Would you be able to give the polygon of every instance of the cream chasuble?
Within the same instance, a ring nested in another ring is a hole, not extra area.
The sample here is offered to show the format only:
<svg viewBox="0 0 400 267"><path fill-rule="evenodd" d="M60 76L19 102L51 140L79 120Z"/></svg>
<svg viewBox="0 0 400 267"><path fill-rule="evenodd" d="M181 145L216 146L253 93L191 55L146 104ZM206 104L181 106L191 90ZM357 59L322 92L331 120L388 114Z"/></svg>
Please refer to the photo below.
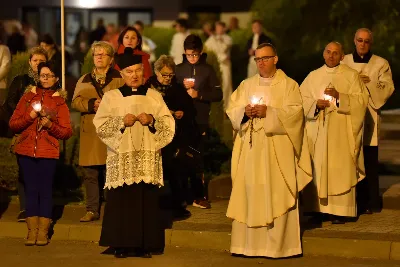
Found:
<svg viewBox="0 0 400 267"><path fill-rule="evenodd" d="M297 83L285 75L283 71L278 70L272 80L262 79L259 74L243 81L236 91L232 94L227 112L234 129L238 131L234 144L232 156L232 182L233 186L226 217L233 218L231 252L248 256L285 257L300 254L302 250L301 246L298 208L297 204L298 194L312 179L311 174L311 164L306 137L304 133L304 119L300 93ZM257 103L267 105L266 118L254 118L251 127L251 120L243 122L245 108L253 99ZM251 137L253 145L249 144Z"/></svg>
<svg viewBox="0 0 400 267"><path fill-rule="evenodd" d="M313 161L313 182L304 191L304 203L306 211L316 211L341 216L357 216L355 187L358 181L362 180L365 176L362 144L363 124L368 98L365 88L357 72L345 65L340 65L334 68L329 68L326 65L310 73L300 87L306 119L306 130L308 137L308 142ZM339 100L332 99L330 107L317 113L316 108L317 99L327 99L323 92L327 87L334 88L339 92Z"/></svg>
<svg viewBox="0 0 400 267"><path fill-rule="evenodd" d="M175 122L161 95L156 91L152 89L147 89L146 95L133 95L124 97L120 90L113 90L106 92L102 100L93 122L99 137L107 146L107 171L105 187L109 189L141 182L163 186L163 177L161 153L161 149L172 141L175 131ZM155 120L154 127L156 131L152 133L148 126L142 126L138 120L134 125L121 131L124 126L123 117L129 113L137 116L144 112L152 115Z"/></svg>
<svg viewBox="0 0 400 267"><path fill-rule="evenodd" d="M361 74L369 76L371 81L366 84L369 95L369 99L367 112L365 117L364 132L364 145L371 146L377 146L379 142L380 109L387 101L394 91L394 87L391 70L388 61L373 54L368 63L355 63L353 57L353 53L345 56L342 62L343 63L354 69Z"/></svg>

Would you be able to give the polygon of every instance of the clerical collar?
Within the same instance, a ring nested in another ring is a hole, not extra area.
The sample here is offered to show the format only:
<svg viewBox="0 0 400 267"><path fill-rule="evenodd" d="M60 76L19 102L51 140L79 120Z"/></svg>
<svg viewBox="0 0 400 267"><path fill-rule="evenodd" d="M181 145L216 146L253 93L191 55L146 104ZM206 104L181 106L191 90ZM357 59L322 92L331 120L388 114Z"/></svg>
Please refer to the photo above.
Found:
<svg viewBox="0 0 400 267"><path fill-rule="evenodd" d="M355 52L354 50L353 55L353 59L354 63L368 63L372 56L373 55L371 51L369 51L366 55L365 53L364 57L359 56L359 55L356 50Z"/></svg>
<svg viewBox="0 0 400 267"><path fill-rule="evenodd" d="M119 88L119 89L121 93L124 97L135 95L146 95L149 88L143 85L142 85L137 88L133 88L126 85L123 86Z"/></svg>
<svg viewBox="0 0 400 267"><path fill-rule="evenodd" d="M340 62L338 65L334 67L330 67L327 65L326 64L324 65L328 73L329 72L334 72L339 68L340 64Z"/></svg>

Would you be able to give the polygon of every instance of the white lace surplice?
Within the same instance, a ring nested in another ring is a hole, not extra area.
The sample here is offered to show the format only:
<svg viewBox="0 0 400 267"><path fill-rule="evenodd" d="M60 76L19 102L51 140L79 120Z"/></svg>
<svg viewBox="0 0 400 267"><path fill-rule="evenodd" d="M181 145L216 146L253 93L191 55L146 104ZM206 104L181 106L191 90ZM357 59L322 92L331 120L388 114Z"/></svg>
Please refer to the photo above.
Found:
<svg viewBox="0 0 400 267"><path fill-rule="evenodd" d="M135 95L124 97L119 90L111 90L105 94L93 122L99 137L107 146L107 172L105 188L115 188L120 186L143 182L160 186L163 186L163 175L162 166L161 149L171 142L173 138L175 130L175 122L160 94L152 89L149 88L146 95ZM157 132L151 133L148 126L143 126L137 121L132 127L128 127L121 133L121 129L124 125L123 120L124 116L129 113L137 116L143 112L148 114L152 114L156 121L154 126Z"/></svg>

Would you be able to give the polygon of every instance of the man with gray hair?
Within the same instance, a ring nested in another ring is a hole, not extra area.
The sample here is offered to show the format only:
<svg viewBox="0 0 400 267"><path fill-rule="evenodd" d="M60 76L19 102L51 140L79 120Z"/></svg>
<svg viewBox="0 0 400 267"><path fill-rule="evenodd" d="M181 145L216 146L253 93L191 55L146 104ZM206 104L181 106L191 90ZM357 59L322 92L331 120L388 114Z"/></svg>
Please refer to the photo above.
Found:
<svg viewBox="0 0 400 267"><path fill-rule="evenodd" d="M370 214L381 210L382 205L379 193L378 151L380 113L380 109L392 94L394 89L391 70L388 61L376 55L371 52L371 46L373 42L373 34L368 28L359 28L354 35L355 51L351 54L346 55L342 62L352 68L359 72L360 76L368 91L369 96L368 107L364 123L364 154L366 173L366 178L357 187L357 198L359 213L363 213Z"/></svg>
<svg viewBox="0 0 400 267"><path fill-rule="evenodd" d="M121 87L124 83L118 71L111 67L113 61L114 49L108 42L102 41L92 43L91 49L94 65L92 72L82 76L77 83L72 100L72 107L81 113L80 140L79 165L83 167L84 173L84 183L86 190L86 203L87 213L79 220L82 222L88 222L99 219L99 215L100 201L99 192L101 188L100 184L104 183L106 166L107 149L105 144L98 137L93 123L93 119L97 111L104 93L110 90Z"/></svg>
<svg viewBox="0 0 400 267"><path fill-rule="evenodd" d="M325 65L309 74L300 87L303 100L303 106L306 119L306 129L309 147L313 163L313 181L304 191L304 197L305 211L312 212L320 212L332 215L332 223L336 224L345 223L344 217L357 217L356 198L355 190L357 183L365 177L362 145L363 123L368 101L368 95L357 72L346 65L340 63L344 56L342 44L335 42L331 42L325 48L323 54Z"/></svg>

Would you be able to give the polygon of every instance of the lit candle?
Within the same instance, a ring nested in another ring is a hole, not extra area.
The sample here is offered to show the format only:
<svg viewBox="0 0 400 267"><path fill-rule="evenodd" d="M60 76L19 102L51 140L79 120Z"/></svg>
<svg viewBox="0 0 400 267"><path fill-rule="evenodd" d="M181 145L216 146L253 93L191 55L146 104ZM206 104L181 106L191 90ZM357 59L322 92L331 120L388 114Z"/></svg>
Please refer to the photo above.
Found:
<svg viewBox="0 0 400 267"><path fill-rule="evenodd" d="M331 102L335 99L333 97L326 94L323 95L324 100L327 100Z"/></svg>
<svg viewBox="0 0 400 267"><path fill-rule="evenodd" d="M259 98L254 95L251 97L251 105L253 108L256 104L260 104L261 98Z"/></svg>
<svg viewBox="0 0 400 267"><path fill-rule="evenodd" d="M42 108L42 106L40 102L38 101L34 102L32 104L33 109L37 112L40 112Z"/></svg>
<svg viewBox="0 0 400 267"><path fill-rule="evenodd" d="M186 78L186 81L195 83L195 78Z"/></svg>

